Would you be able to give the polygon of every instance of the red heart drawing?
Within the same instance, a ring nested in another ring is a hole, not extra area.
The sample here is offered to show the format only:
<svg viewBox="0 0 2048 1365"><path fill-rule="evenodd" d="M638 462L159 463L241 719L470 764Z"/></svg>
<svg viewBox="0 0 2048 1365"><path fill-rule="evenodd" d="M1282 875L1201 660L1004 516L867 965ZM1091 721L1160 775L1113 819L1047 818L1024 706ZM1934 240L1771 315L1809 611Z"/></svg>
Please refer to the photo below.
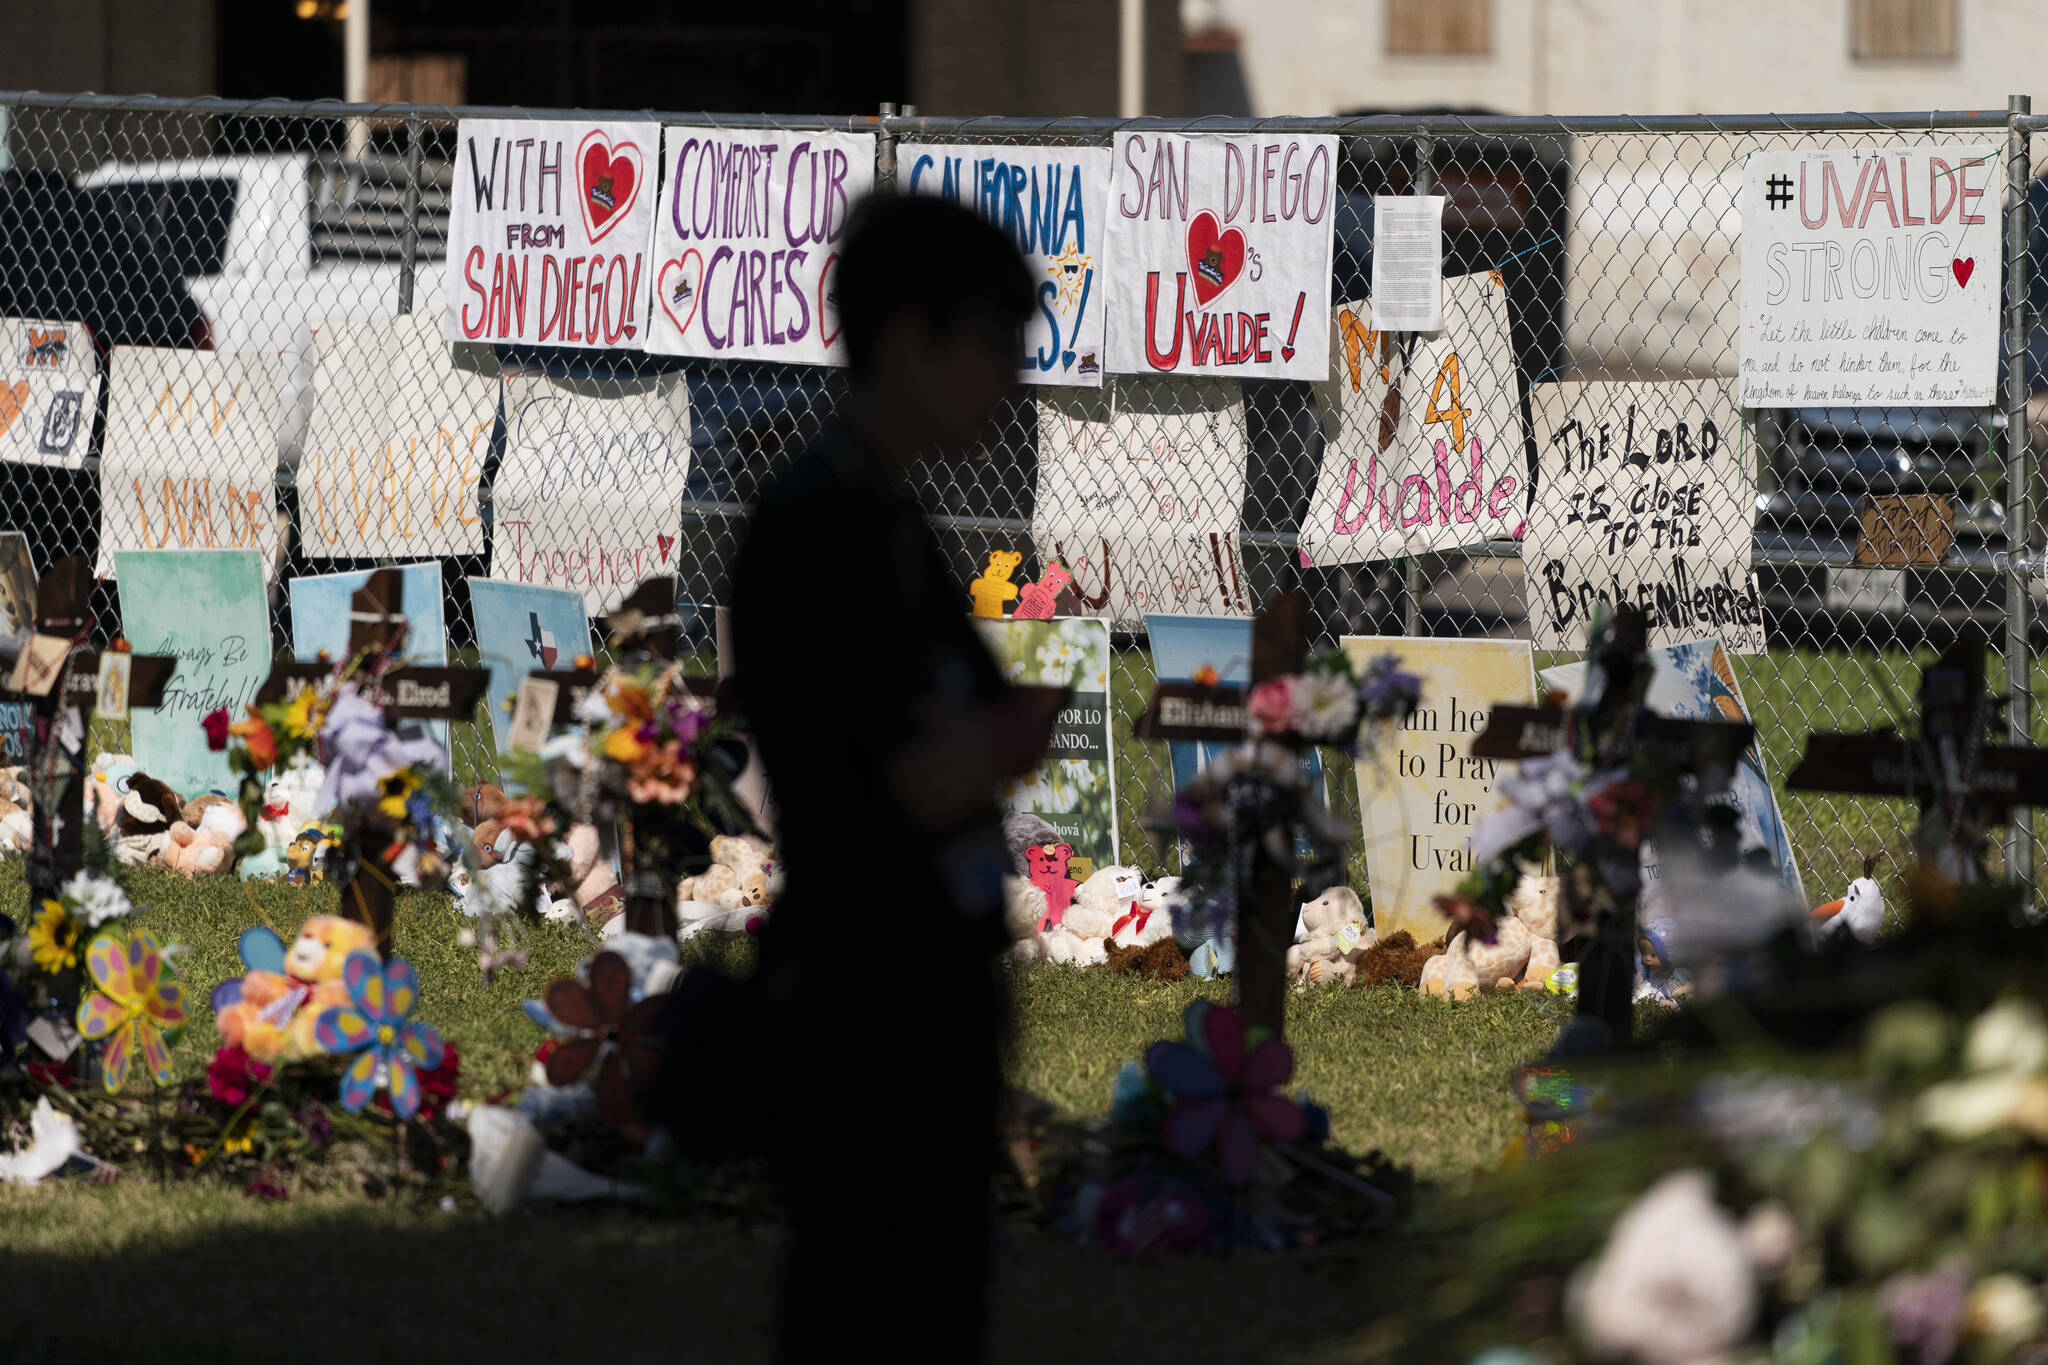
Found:
<svg viewBox="0 0 2048 1365"><path fill-rule="evenodd" d="M642 180L642 154L634 142L611 144L600 130L592 130L579 146L577 162L580 177L578 197L591 241L596 242L627 216Z"/></svg>
<svg viewBox="0 0 2048 1365"><path fill-rule="evenodd" d="M29 397L30 389L27 381L18 381L12 385L0 387L0 436L4 434L20 416Z"/></svg>
<svg viewBox="0 0 2048 1365"><path fill-rule="evenodd" d="M836 297L836 267L840 253L834 252L828 255L821 270L816 291L818 310L820 343L828 351L838 337L840 330ZM830 308L831 330L826 332L827 304Z"/></svg>
<svg viewBox="0 0 2048 1365"><path fill-rule="evenodd" d="M657 274L656 289L657 300L676 328L679 337L685 336L699 309L703 272L702 257L696 248L689 248L681 257L665 261ZM669 279L673 270L676 279Z"/></svg>
<svg viewBox="0 0 2048 1365"><path fill-rule="evenodd" d="M657 535L658 548L661 562L666 564L675 542L675 537L668 535Z"/></svg>
<svg viewBox="0 0 2048 1365"><path fill-rule="evenodd" d="M1213 211L1203 210L1191 221L1187 234L1187 258L1199 304L1208 305L1235 281L1243 270L1247 252L1246 239L1241 229L1235 227L1224 231Z"/></svg>
<svg viewBox="0 0 2048 1365"><path fill-rule="evenodd" d="M1952 271L1959 287L1966 287L1974 270L1974 257L1969 258L1952 259Z"/></svg>

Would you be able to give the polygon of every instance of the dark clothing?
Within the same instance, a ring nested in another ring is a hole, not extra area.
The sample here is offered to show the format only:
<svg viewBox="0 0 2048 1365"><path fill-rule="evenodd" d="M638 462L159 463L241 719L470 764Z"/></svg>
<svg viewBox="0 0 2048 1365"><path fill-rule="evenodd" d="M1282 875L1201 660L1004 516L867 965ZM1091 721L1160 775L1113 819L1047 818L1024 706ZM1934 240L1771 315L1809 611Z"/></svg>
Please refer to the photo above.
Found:
<svg viewBox="0 0 2048 1365"><path fill-rule="evenodd" d="M779 1144L792 1193L795 1231L783 1321L786 1360L971 1360L980 1353L1004 1003L994 960L1002 938L1001 877L1008 863L993 797L942 837L913 834L886 790L887 757L917 733L927 704L994 702L1007 686L967 619L965 598L914 499L886 479L844 431L829 430L761 500L735 567L732 630L738 689L776 800L785 889L764 931L756 990L791 1114Z"/></svg>

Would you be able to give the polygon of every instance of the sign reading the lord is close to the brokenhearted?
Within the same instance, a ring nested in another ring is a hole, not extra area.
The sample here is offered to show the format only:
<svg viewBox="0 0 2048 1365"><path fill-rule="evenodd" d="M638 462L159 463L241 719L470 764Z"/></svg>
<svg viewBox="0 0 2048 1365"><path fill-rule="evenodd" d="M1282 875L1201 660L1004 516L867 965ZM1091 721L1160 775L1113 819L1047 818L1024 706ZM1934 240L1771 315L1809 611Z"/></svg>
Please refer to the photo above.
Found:
<svg viewBox="0 0 2048 1365"><path fill-rule="evenodd" d="M1108 213L1108 351L1111 370L1121 373L1191 373L1314 380L1327 379L1329 364L1327 324L1338 146L1336 137L1278 134L1244 137L1127 131L1115 139Z"/></svg>
<svg viewBox="0 0 2048 1365"><path fill-rule="evenodd" d="M451 341L518 341L570 347L640 347L645 322L646 258L655 195L657 124L647 123L466 119L458 127L456 164L451 194L444 336Z"/></svg>

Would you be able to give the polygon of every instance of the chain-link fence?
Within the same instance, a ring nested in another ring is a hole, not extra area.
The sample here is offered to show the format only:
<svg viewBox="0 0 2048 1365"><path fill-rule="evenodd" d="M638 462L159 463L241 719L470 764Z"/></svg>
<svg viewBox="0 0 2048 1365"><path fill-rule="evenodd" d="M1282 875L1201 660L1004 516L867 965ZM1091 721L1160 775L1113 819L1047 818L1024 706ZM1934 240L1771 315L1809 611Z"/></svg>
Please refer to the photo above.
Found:
<svg viewBox="0 0 2048 1365"><path fill-rule="evenodd" d="M1559 534L1591 562L1626 548L1590 506L1552 516L1550 562L1515 538L1547 471L1571 466L1626 399L1590 385L1709 380L1645 426L1678 443L1675 473L1646 496L1691 500L1693 525L1644 514L1628 533L1748 548L1755 572L1699 633L1764 639L1732 660L1810 897L1836 896L1872 853L1903 866L1912 814L1903 802L1781 793L1807 732L1903 722L1920 664L1963 630L1985 631L2015 737L2035 737L2032 643L2043 585L2026 414L2043 345L2037 301L2047 293L2026 135L2037 127L2017 101L2012 112L1724 118L1375 118L1163 121L881 118L807 120L650 113L602 115L711 128L873 132L878 183L894 183L922 143L1108 146L1118 130L1338 137L1331 303L1353 309L1332 340L1331 382L1228 381L1228 458L1197 464L1192 494L1220 510L1212 551L1223 595L1196 610L1247 610L1295 582L1307 590L1318 643L1349 635L1535 638L1538 670L1570 660L1571 569L1555 567ZM0 521L29 535L37 562L100 550L103 499L134 498L143 518L273 555L273 646L290 645L289 577L416 560L407 531L362 510L389 490L351 488L359 537L323 535L302 440L320 394L311 330L405 313L441 316L458 118L550 116L546 111L343 106L0 94L9 167L0 215L0 316L85 323L104 369L119 347L201 348L274 357L243 399L276 426L276 507L248 503L231 525L130 450L102 385L81 458L0 462ZM1984 407L1747 409L1688 478L1683 467L1737 369L1740 185L1751 154L1833 147L1958 148L1999 145L2005 252L2000 403ZM1111 684L1123 857L1158 868L1139 816L1171 784L1164 748L1127 738L1153 679L1142 611L1205 600L1180 579L1186 564L1063 541L1040 507L1040 451L1052 425L1074 420L1051 391L1022 388L979 453L928 461L917 485L965 586L993 550L1022 551L1024 583L1057 551L1089 610L1117 617ZM496 374L686 396L690 458L676 541L681 598L707 607L726 599L726 570L754 497L831 417L842 385L833 369L498 346ZM1375 195L1443 194L1444 341L1374 332L1370 317ZM461 554L442 559L448 644L455 658L476 647L463 578L489 573L508 402L498 387L469 431L478 511ZM1894 570L1853 563L1866 497L1920 491L1956 499L1954 535L1935 563ZM1447 439L1453 457L1395 487L1377 476L1389 444ZM1463 455L1489 400L1510 462L1509 488ZM458 775L489 772L494 751L489 725L455 727ZM1142 410L1153 380L1109 377L1102 401ZM1515 512L1488 537L1461 530L1484 498ZM1444 532L1389 556L1373 525L1399 535L1419 520ZM824 595L859 593L847 566L819 566ZM2005 857L2031 871L2032 827L2022 819ZM216 392L183 413L186 424L226 421ZM1357 790L1340 762L1330 772L1332 801L1355 806ZM1159 406L1161 424L1210 422L1211 411ZM360 376L346 401L377 405L379 375ZM1332 543L1347 524L1380 552Z"/></svg>

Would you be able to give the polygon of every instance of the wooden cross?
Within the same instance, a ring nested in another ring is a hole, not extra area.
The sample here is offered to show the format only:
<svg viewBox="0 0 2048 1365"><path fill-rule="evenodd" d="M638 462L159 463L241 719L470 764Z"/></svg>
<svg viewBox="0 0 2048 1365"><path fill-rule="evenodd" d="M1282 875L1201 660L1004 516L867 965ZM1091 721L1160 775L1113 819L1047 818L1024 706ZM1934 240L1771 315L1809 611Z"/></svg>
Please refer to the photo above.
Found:
<svg viewBox="0 0 2048 1365"><path fill-rule="evenodd" d="M2048 749L1986 743L1983 738L1999 704L1984 687L1984 641L1974 638L1958 642L1923 670L1919 692L1920 733L1911 737L1892 727L1864 733L1812 733L1800 761L1786 777L1787 789L1908 798L1919 802L1923 815L1915 836L1916 852L1923 862L1946 869L1959 880L1972 883L1985 877L1979 832L1984 825L2002 822L2013 806L2048 806Z"/></svg>
<svg viewBox="0 0 2048 1365"><path fill-rule="evenodd" d="M84 748L86 741L85 716L96 707L100 652L84 642L90 627L89 598L92 582L88 563L79 555L56 561L38 584L33 628L0 683L0 691L30 701L35 715L28 757L32 798L30 851L27 870L32 901L57 897L63 883L83 868L83 830L91 817ZM177 663L174 656L130 655L127 706L147 708L158 707Z"/></svg>

